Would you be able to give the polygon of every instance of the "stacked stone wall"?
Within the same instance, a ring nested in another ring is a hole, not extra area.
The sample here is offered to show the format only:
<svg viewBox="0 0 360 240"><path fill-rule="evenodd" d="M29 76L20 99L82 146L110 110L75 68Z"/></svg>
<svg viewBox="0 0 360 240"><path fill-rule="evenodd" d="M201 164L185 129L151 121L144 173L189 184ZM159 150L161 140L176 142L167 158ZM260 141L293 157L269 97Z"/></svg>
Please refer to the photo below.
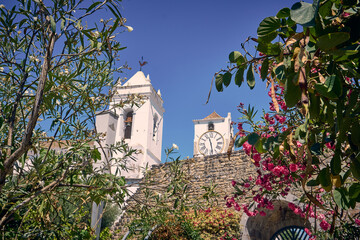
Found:
<svg viewBox="0 0 360 240"><path fill-rule="evenodd" d="M206 201L202 197L205 191L201 186L210 186L210 184L216 184L214 191L217 196L214 200L218 206L225 206L226 200L223 198L228 195L230 196L234 190L231 184L232 179L236 181L249 176L256 176L256 170L253 165L250 158L242 151L238 151L233 153L232 153L230 157L226 154L219 154L210 156L187 159L180 161L188 186L187 191L189 202L202 202ZM162 164L153 166L147 174L155 189L160 195L167 185L169 180L168 178L172 162ZM115 223L113 230L118 233L115 237L115 239L124 234L127 230L127 226L131 220L130 216L126 214L126 210L131 209L138 202L143 200L144 198L142 183L140 183L140 187L132 197L127 201L127 205L125 209L125 213L119 222Z"/></svg>

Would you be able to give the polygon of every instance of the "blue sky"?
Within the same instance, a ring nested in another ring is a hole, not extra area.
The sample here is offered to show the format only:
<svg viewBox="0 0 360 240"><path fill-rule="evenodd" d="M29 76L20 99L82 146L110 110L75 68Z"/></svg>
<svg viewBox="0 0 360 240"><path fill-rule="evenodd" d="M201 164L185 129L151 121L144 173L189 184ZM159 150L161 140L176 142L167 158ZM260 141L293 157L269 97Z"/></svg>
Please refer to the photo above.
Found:
<svg viewBox="0 0 360 240"><path fill-rule="evenodd" d="M276 15L279 10L285 7L291 7L297 0L274 0L270 1L262 0L247 1L239 0L224 0L220 1L210 0L183 0L179 1L169 0L123 0L120 9L123 16L128 19L126 24L133 27L135 31L119 34L119 41L128 48L120 53L122 65L126 63L133 69L125 71L122 77L131 78L140 68L138 61L143 57L149 63L142 68L145 75L150 74L151 81L155 89L161 90L165 110L163 136L163 149L171 147L174 142L179 146L179 154L184 158L193 156L194 126L192 120L204 118L215 111L224 118L230 111L234 122L240 116L235 108L240 102L254 106L260 111L264 108L268 109L269 98L265 86L261 81L257 81L255 89L251 91L246 84L239 88L233 83L221 93L217 92L214 87L208 104L205 104L214 73L227 66L228 56L231 51L240 50L240 45L249 36L256 37L256 31L259 23L266 17ZM8 0L0 0L0 4L11 5L16 2ZM107 19L113 15L108 11L109 15L96 17ZM254 50L253 46L247 45L248 50ZM89 6L94 1L85 0L84 4L89 1ZM163 162L165 156L161 154Z"/></svg>
<svg viewBox="0 0 360 240"><path fill-rule="evenodd" d="M231 111L233 121L236 121L239 115L235 107L241 102L253 105L258 109L267 108L269 100L265 86L258 80L254 90L250 91L246 84L239 88L233 83L221 93L213 90L209 104L205 105L210 86L211 80L215 72L227 66L228 54L234 50L240 50L240 45L249 36L255 37L258 24L266 17L275 16L282 7L291 7L296 1L286 0L258 1L225 0L221 1L187 0L178 1L168 0L124 0L122 6L123 17L127 17L127 25L133 26L134 32L121 34L121 42L128 48L121 53L123 61L128 63L132 70L125 72L124 76L129 78L139 70L139 61L142 56L150 63L142 68L145 75L149 74L154 87L161 90L165 110L164 121L163 148L170 147L174 142L180 147L179 152L183 158L193 157L194 128L192 120L204 118L215 110L220 115L224 117ZM248 46L250 50L254 47Z"/></svg>

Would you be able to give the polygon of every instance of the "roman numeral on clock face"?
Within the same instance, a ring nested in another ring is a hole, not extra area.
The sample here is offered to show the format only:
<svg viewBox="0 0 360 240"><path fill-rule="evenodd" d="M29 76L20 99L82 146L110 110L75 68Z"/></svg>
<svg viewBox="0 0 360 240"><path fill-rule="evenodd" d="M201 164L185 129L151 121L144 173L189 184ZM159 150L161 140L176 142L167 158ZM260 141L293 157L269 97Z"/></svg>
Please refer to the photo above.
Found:
<svg viewBox="0 0 360 240"><path fill-rule="evenodd" d="M209 131L201 135L201 136L198 142L199 146L198 144L199 151L201 154L208 155L216 154L221 152L223 148L224 144L224 140L221 134L215 131Z"/></svg>

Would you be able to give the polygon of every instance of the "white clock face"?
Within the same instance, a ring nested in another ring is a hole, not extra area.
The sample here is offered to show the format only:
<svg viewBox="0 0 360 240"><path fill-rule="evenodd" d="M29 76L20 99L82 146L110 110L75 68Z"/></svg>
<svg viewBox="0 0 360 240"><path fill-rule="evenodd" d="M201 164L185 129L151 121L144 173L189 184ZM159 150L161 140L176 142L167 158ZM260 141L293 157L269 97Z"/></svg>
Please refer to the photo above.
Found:
<svg viewBox="0 0 360 240"><path fill-rule="evenodd" d="M215 131L209 131L200 136L198 144L199 152L204 155L211 155L221 153L224 147L224 140L223 136L219 133Z"/></svg>

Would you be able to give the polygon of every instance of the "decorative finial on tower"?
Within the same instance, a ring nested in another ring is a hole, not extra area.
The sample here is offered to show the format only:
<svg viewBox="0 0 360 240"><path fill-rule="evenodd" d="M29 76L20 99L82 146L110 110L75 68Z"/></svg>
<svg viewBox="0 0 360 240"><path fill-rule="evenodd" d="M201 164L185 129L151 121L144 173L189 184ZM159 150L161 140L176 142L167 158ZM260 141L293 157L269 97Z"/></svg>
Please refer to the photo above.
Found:
<svg viewBox="0 0 360 240"><path fill-rule="evenodd" d="M157 92L157 93L161 98L161 95L160 88Z"/></svg>
<svg viewBox="0 0 360 240"><path fill-rule="evenodd" d="M148 62L143 60L143 55L141 58L141 61L139 61L140 67L140 71L142 71L142 67L147 64L148 64Z"/></svg>

